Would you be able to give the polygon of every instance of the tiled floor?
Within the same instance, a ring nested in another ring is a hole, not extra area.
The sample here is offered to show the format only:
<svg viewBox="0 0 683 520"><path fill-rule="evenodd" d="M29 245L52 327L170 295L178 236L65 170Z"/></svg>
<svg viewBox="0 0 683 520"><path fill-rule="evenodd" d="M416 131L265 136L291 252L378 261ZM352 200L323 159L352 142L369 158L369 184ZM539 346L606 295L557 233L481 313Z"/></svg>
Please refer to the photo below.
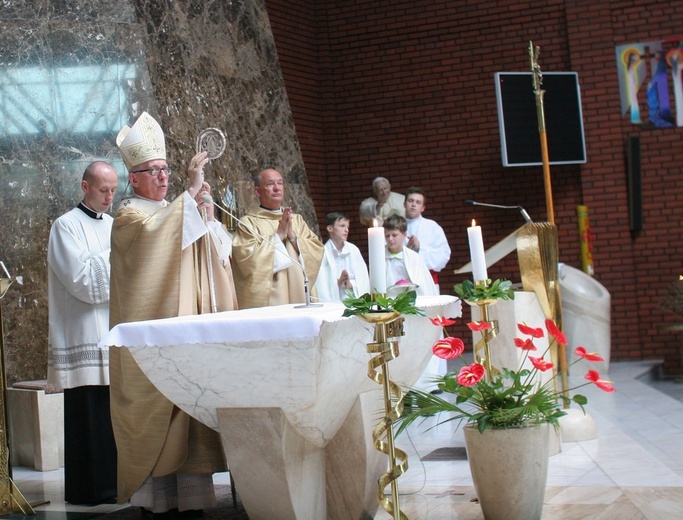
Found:
<svg viewBox="0 0 683 520"><path fill-rule="evenodd" d="M612 394L603 393L592 385L581 390L589 399L588 411L598 427L598 437L593 440L563 443L560 452L550 458L543 520L593 519L606 520L667 520L683 518L683 407L681 385L673 382L649 384L642 377L654 367L653 363L613 363L608 378L614 382L617 392ZM445 426L425 431L435 420L430 418L424 424L411 426L410 435L398 438L399 447L407 450L410 470L399 479L401 509L413 520L430 519L483 520L479 505L472 501L475 497L467 460L421 461L422 457L441 447L463 447L464 441L461 432ZM66 520L65 511L95 511L91 508L74 507L64 503L62 498L62 471L40 473L23 468L14 468L14 481L29 501L50 500L50 504L36 507L36 511L52 512L43 517L50 520ZM97 506L100 513L113 510L116 506ZM227 474L215 475L218 482L227 483ZM385 520L391 517L381 510L375 518ZM580 379L571 383L582 384Z"/></svg>

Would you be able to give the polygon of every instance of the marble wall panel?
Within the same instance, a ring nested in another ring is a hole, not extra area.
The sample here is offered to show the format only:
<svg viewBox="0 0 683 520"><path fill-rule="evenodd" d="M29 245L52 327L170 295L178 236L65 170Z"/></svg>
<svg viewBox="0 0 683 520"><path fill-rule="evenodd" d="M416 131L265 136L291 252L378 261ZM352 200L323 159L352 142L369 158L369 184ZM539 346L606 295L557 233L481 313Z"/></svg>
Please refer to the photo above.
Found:
<svg viewBox="0 0 683 520"><path fill-rule="evenodd" d="M144 109L156 117L166 131L168 159L174 169L169 196L178 195L186 187L185 166L195 153L197 136L204 128L220 128L227 138L226 152L205 170L217 199L229 187L235 192L241 214L256 202L249 176L264 165L278 168L284 175L291 205L306 218L313 229L318 229L296 133L263 0L175 0L15 0L0 4L0 240L0 258L16 279L2 300L8 382L45 378L47 354L47 299L46 246L52 221L80 201L79 180L86 165L97 158L111 162L119 172L121 196L126 186L126 172L115 147L115 136L124 124L131 124Z"/></svg>

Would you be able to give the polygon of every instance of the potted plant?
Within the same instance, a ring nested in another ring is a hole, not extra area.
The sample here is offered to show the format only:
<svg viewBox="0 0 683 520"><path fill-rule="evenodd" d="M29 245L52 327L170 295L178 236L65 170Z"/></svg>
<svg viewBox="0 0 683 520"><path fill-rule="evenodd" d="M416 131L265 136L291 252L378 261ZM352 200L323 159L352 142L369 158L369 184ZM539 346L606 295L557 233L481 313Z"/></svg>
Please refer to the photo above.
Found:
<svg viewBox="0 0 683 520"><path fill-rule="evenodd" d="M453 421L466 422L464 431L467 452L475 488L486 520L526 520L541 519L547 473L549 426L558 427L558 419L565 415L563 404L574 402L582 408L588 401L583 395L568 396L568 392L593 383L606 392L614 392L611 382L602 379L596 370L588 370L585 383L563 392L556 390L554 377L545 383L539 381L539 375L553 368L553 364L544 359L554 342L566 345L566 337L552 320L545 320L544 328L521 323L517 326L520 336L515 339L515 346L525 353L518 369L494 368L488 374L484 364L465 362L462 356L466 346L461 339L448 336L445 327L453 324L455 320L440 317L431 319L433 324L444 328L444 337L436 341L432 348L434 355L444 359L461 359L462 367L435 380L444 393L445 397L416 389L409 392L400 421L399 433L424 415L449 414L444 418L439 417L438 425ZM479 294L473 294L475 287L466 284L455 289L459 295L491 300L511 297L508 285L494 282L487 293L484 287L477 288ZM579 346L575 352L579 361L602 361L601 357ZM469 322L470 331L484 333L492 327L492 322ZM547 349L538 356L535 341L547 335L550 343ZM527 357L533 369L524 368Z"/></svg>

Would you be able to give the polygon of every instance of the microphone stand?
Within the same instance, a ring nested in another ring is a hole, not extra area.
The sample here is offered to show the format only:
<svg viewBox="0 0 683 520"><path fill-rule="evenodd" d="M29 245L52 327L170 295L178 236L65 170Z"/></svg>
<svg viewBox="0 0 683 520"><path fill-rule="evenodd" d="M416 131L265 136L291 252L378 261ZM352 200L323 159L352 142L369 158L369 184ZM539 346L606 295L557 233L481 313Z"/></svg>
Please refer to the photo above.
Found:
<svg viewBox="0 0 683 520"><path fill-rule="evenodd" d="M207 263L209 283L210 300L211 310L212 314L217 312L214 276L212 266L211 243L211 233L207 223L207 215L206 208L203 208L202 213L202 217L204 224L207 229L207 232L205 236L205 242L207 259Z"/></svg>
<svg viewBox="0 0 683 520"><path fill-rule="evenodd" d="M285 255L285 253L281 250L270 240L258 232L231 212L217 204L209 195L204 195L201 199L205 202L210 202L221 211L233 219L274 248L275 251ZM287 258L300 267L302 271L304 279L304 284L305 304L295 306L296 309L303 308L308 308L321 307L324 305L320 303L312 303L310 293L310 284L304 265L287 254Z"/></svg>
<svg viewBox="0 0 683 520"><path fill-rule="evenodd" d="M531 223L533 222L531 218L526 211L522 206L510 206L498 205L494 204L482 203L471 200L465 200L464 203L469 205L489 207L504 209L518 209L527 223Z"/></svg>

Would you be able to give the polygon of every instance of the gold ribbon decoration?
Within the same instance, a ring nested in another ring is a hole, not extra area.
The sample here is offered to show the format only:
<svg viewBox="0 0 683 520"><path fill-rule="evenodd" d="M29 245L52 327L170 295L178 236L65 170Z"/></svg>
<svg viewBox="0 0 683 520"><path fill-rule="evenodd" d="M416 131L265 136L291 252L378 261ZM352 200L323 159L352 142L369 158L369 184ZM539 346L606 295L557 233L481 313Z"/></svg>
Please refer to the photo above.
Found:
<svg viewBox="0 0 683 520"><path fill-rule="evenodd" d="M383 387L384 395L384 416L373 430L372 435L375 448L389 457L390 463L389 470L378 478L377 499L382 508L394 518L405 520L410 520L400 509L397 479L408 470L407 455L404 451L395 447L392 427L403 411L403 393L400 387L389 379L388 363L399 356L399 347L397 341L388 341L388 338L402 336L404 318L394 313L381 313L385 316L361 315L361 319L375 324L374 341L366 345L368 353L378 354L368 361L368 377ZM391 499L385 495L385 488L391 484L392 494Z"/></svg>

